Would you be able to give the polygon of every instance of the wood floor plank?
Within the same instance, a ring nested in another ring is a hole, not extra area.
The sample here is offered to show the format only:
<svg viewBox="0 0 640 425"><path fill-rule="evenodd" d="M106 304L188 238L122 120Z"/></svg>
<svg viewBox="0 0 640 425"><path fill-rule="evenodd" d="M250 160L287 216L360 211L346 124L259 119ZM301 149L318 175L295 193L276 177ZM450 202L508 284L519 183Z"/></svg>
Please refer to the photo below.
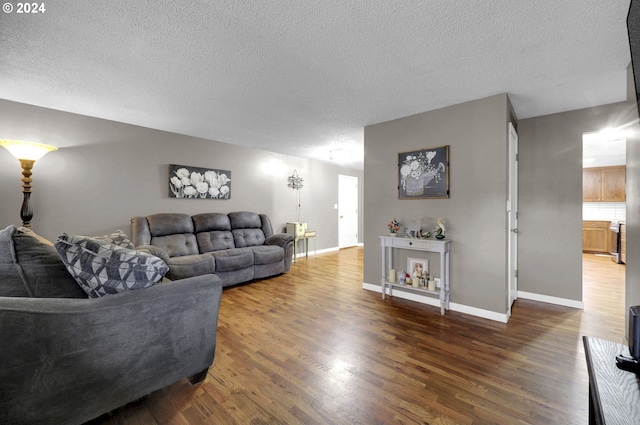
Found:
<svg viewBox="0 0 640 425"><path fill-rule="evenodd" d="M610 258L584 254L584 310L520 299L516 301L508 325L451 311L442 317L439 308L393 297L382 300L379 294L362 289L363 248L353 248L299 259L287 274L223 290L215 361L203 383L192 388L186 379L93 421L90 425L161 424L271 425L276 424L360 424L451 425L576 424L588 422L588 377L581 338L584 334L619 342L624 339L624 265L615 264Z"/></svg>

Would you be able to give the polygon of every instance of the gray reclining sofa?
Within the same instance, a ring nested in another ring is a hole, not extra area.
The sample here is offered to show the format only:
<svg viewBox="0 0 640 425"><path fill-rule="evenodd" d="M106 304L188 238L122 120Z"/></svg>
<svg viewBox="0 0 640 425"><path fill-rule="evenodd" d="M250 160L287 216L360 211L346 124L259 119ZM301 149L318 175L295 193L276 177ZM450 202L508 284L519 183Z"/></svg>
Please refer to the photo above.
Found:
<svg viewBox="0 0 640 425"><path fill-rule="evenodd" d="M257 279L269 277L289 271L291 266L293 253L293 235L282 233L274 234L271 223L267 215L244 211L225 214L221 213L204 213L191 216L186 214L174 213L162 213L131 218L131 238L137 249L146 251L163 259L169 267L166 277L170 279L178 279L206 274L214 274L220 278L224 287Z"/></svg>

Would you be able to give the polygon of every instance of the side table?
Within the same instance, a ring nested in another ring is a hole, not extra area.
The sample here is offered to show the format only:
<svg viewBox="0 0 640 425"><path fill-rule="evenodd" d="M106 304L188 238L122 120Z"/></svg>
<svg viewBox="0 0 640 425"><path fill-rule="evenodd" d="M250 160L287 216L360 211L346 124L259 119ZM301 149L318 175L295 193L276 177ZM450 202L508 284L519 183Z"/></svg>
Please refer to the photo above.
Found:
<svg viewBox="0 0 640 425"><path fill-rule="evenodd" d="M625 425L640 424L640 384L638 376L634 373L619 369L616 365L616 355L622 354L629 357L629 350L627 346L613 342L587 336L583 336L583 340L589 377L589 424Z"/></svg>
<svg viewBox="0 0 640 425"><path fill-rule="evenodd" d="M313 239L314 249L314 255L318 254L317 253L316 246L316 236L317 232L314 230L306 230L304 234L299 236L294 236L294 247L293 260L296 261L297 255L297 248L299 240L304 240L305 248L305 256L308 257L309 247L309 239Z"/></svg>
<svg viewBox="0 0 640 425"><path fill-rule="evenodd" d="M401 288L409 291L435 294L439 295L442 315L449 308L450 292L450 258L451 240L444 240L419 239L400 237L381 236L382 262L382 275L381 279L382 293L383 300L388 290L390 297L393 293L393 288ZM400 249L439 253L440 259L440 288L436 291L430 291L426 289L409 286L398 285L397 283L387 281L387 275L388 271L393 265L393 249Z"/></svg>

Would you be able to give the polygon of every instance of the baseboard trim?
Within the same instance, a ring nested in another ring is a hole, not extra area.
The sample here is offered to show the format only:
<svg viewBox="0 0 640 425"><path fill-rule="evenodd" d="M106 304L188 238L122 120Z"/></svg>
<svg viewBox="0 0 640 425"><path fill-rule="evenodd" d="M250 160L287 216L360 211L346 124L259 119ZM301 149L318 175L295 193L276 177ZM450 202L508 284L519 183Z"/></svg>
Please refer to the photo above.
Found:
<svg viewBox="0 0 640 425"><path fill-rule="evenodd" d="M450 302L449 306L449 310L471 315L503 323L507 323L508 317L506 313L498 313L465 305ZM401 291L403 289L395 288L393 293L395 297L401 298L422 303L440 308L440 302L439 298L419 294L407 291ZM377 285L366 283L362 284L363 289L379 293L382 293L381 285Z"/></svg>
<svg viewBox="0 0 640 425"><path fill-rule="evenodd" d="M518 291L518 298L520 298L552 304L568 307L584 310L584 303L581 301L567 299L532 293L522 291Z"/></svg>
<svg viewBox="0 0 640 425"><path fill-rule="evenodd" d="M333 247L331 248L323 249L315 251L311 250L309 250L309 257L313 257L315 254L319 254L337 251L340 249L337 247ZM305 252L299 252L301 253L296 253L296 259L299 258L303 258L307 255L306 254Z"/></svg>
<svg viewBox="0 0 640 425"><path fill-rule="evenodd" d="M319 254L338 251L342 248L336 247L330 247L332 248L328 248L315 251L310 250L309 252L309 256L313 256L314 254ZM296 258L301 258L306 256L306 252L296 253ZM363 243L359 243L356 245L353 246L355 247L363 247L364 245ZM352 248L350 247L344 247L347 248Z"/></svg>

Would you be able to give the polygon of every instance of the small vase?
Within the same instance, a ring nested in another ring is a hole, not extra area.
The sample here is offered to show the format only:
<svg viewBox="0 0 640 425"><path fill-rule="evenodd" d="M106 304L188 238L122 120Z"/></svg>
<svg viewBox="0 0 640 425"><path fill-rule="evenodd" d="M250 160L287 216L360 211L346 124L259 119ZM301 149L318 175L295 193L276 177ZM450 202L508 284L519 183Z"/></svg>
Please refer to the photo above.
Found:
<svg viewBox="0 0 640 425"><path fill-rule="evenodd" d="M396 237L397 235L397 233L395 232L390 232L390 236L392 237Z"/></svg>
<svg viewBox="0 0 640 425"><path fill-rule="evenodd" d="M436 234L435 237L437 239L443 239L446 237L442 234Z"/></svg>

